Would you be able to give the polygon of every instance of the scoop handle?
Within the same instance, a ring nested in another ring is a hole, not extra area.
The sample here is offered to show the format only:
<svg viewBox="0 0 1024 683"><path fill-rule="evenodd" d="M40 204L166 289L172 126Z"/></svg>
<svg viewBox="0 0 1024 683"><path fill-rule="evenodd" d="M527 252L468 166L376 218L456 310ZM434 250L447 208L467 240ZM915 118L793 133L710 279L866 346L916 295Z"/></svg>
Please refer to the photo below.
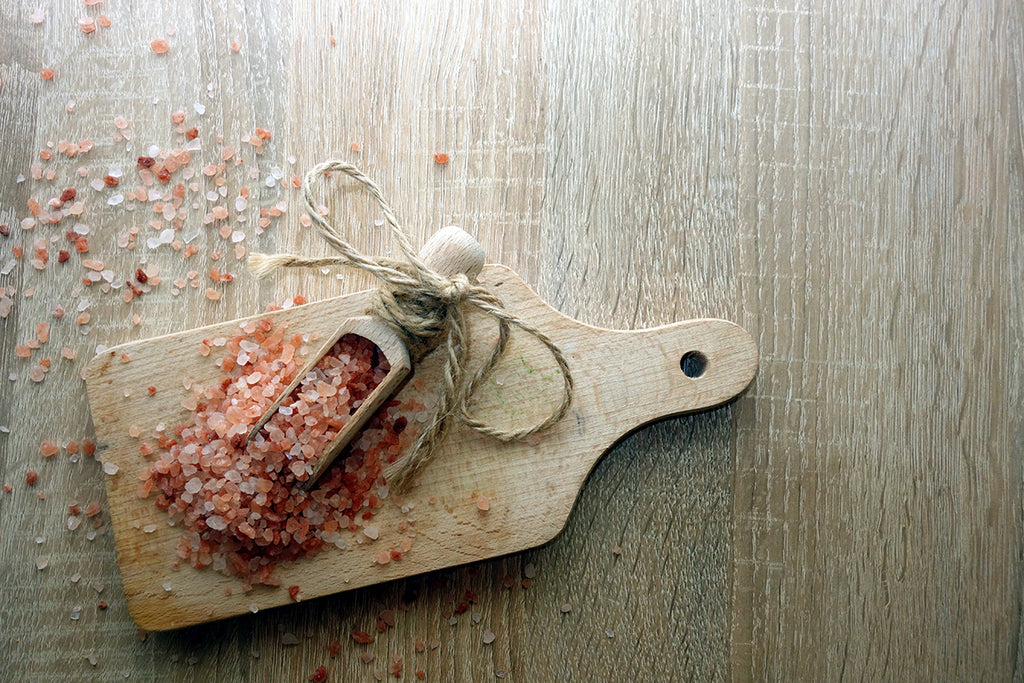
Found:
<svg viewBox="0 0 1024 683"><path fill-rule="evenodd" d="M420 258L435 271L447 277L452 277L463 272L472 283L477 279L485 263L485 252L476 239L457 226L447 226L438 231L424 244L419 253Z"/></svg>

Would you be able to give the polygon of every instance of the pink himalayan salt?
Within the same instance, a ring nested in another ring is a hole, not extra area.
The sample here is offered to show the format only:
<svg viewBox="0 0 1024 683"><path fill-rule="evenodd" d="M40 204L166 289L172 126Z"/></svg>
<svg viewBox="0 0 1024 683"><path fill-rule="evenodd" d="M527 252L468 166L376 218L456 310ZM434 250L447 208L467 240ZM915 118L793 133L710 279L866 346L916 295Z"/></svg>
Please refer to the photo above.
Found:
<svg viewBox="0 0 1024 683"><path fill-rule="evenodd" d="M324 448L388 371L387 361L370 341L351 335L344 336L310 373L253 440L244 443L249 430L303 364L296 351L302 344L301 338L285 339L284 326L274 329L270 320L248 323L243 333L228 341L220 365L226 374L217 388L193 388L194 414L192 422L180 426L162 443L168 450L141 475L140 496L147 497L153 488L159 490L155 505L168 511L185 531L177 553L198 568L209 566L234 572L252 582L276 584L272 571L277 563L316 553L326 544L339 542L342 530L356 531L381 503L377 490L383 486L382 465L394 461L416 436L394 400L384 405L310 493L301 488ZM215 344L209 340L200 347L206 354ZM408 405L409 411L423 410L422 404ZM258 372L260 381L254 385L248 380Z"/></svg>

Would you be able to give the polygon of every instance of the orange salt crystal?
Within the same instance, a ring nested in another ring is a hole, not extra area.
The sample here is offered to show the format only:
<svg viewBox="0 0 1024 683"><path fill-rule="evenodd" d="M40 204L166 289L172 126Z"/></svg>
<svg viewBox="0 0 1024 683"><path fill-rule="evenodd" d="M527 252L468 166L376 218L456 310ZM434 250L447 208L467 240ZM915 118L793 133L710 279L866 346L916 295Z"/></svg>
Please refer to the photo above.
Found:
<svg viewBox="0 0 1024 683"><path fill-rule="evenodd" d="M177 124L183 123L185 119L185 112L180 110L173 112L171 117L172 121Z"/></svg>
<svg viewBox="0 0 1024 683"><path fill-rule="evenodd" d="M65 450L70 454L77 454L79 450L79 445L78 441L72 440L67 443Z"/></svg>
<svg viewBox="0 0 1024 683"><path fill-rule="evenodd" d="M50 457L57 453L59 449L55 443L51 441L43 441L40 446L40 451L44 457Z"/></svg>
<svg viewBox="0 0 1024 683"><path fill-rule="evenodd" d="M440 152L436 152L433 154L433 158L436 164L443 165L447 164L451 160L448 154Z"/></svg>
<svg viewBox="0 0 1024 683"><path fill-rule="evenodd" d="M205 294L206 298L212 301L218 301L221 299L221 295L216 289L208 288Z"/></svg>
<svg viewBox="0 0 1024 683"><path fill-rule="evenodd" d="M99 15L96 20L98 24L102 27L107 28L111 26L111 21L109 17L105 15Z"/></svg>
<svg viewBox="0 0 1024 683"><path fill-rule="evenodd" d="M46 322L37 323L36 330L37 340L42 344L48 342L50 334L50 324Z"/></svg>
<svg viewBox="0 0 1024 683"><path fill-rule="evenodd" d="M170 46L167 40L161 38L153 40L150 44L152 51L157 54L164 54L168 52L170 48Z"/></svg>
<svg viewBox="0 0 1024 683"><path fill-rule="evenodd" d="M31 349L26 345L22 344L15 347L15 352L18 357L25 358L29 358L31 354Z"/></svg>
<svg viewBox="0 0 1024 683"><path fill-rule="evenodd" d="M82 32L86 34L91 34L96 30L95 21L92 17L83 17L78 20L79 27Z"/></svg>
<svg viewBox="0 0 1024 683"><path fill-rule="evenodd" d="M53 79L55 73L53 69L48 67L46 67L40 70L40 75L43 80L49 81Z"/></svg>
<svg viewBox="0 0 1024 683"><path fill-rule="evenodd" d="M230 45L230 49L234 52L237 53L239 52L241 48L241 44L237 41L232 41Z"/></svg>
<svg viewBox="0 0 1024 683"><path fill-rule="evenodd" d="M71 360L75 360L75 352L69 347L64 347L61 354L64 359Z"/></svg>
<svg viewBox="0 0 1024 683"><path fill-rule="evenodd" d="M488 497L482 494L480 494L476 499L476 506L479 511L484 512L489 511L490 507L490 502Z"/></svg>

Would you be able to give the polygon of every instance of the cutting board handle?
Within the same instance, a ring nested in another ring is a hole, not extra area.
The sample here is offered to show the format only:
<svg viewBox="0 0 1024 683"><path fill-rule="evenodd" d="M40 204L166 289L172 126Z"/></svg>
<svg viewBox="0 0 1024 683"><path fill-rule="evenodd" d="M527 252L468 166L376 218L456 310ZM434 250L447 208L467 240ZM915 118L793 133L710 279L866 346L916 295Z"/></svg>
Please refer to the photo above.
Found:
<svg viewBox="0 0 1024 683"><path fill-rule="evenodd" d="M733 323L718 319L698 319L647 329L625 331L589 328L593 336L589 343L575 345L579 352L578 366L594 370L593 388L602 413L617 426L611 431L624 434L654 420L713 407L734 398L750 383L756 371L758 358L755 342L744 329ZM574 346L568 337L564 344Z"/></svg>

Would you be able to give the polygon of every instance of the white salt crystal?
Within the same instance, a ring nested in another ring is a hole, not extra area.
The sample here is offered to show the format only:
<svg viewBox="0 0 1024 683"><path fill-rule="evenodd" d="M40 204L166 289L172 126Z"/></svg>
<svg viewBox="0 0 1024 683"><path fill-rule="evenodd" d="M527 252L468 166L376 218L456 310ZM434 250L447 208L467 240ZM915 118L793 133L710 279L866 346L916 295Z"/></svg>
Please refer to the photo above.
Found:
<svg viewBox="0 0 1024 683"><path fill-rule="evenodd" d="M202 481L197 477L193 477L185 484L185 489L188 493L193 494L197 493L201 490L202 486Z"/></svg>
<svg viewBox="0 0 1024 683"><path fill-rule="evenodd" d="M97 191L101 191L105 187L105 183L102 179L98 178L94 178L89 184L91 188Z"/></svg>
<svg viewBox="0 0 1024 683"><path fill-rule="evenodd" d="M75 606L71 611L70 615L70 619L74 621L79 620L81 613L81 606Z"/></svg>
<svg viewBox="0 0 1024 683"><path fill-rule="evenodd" d="M234 203L236 211L240 212L245 210L247 207L247 199L243 196L237 196Z"/></svg>
<svg viewBox="0 0 1024 683"><path fill-rule="evenodd" d="M150 524L143 527L142 531L147 534L155 532L157 528L157 524Z"/></svg>
<svg viewBox="0 0 1024 683"><path fill-rule="evenodd" d="M67 528L72 531L76 530L81 524L81 519L77 516L73 515L68 517L67 524Z"/></svg>
<svg viewBox="0 0 1024 683"><path fill-rule="evenodd" d="M226 528L226 524L222 517L214 515L209 517L206 521L207 525L212 529L217 530L222 530Z"/></svg>
<svg viewBox="0 0 1024 683"><path fill-rule="evenodd" d="M35 564L38 570L43 570L48 566L50 557L47 555L43 556L36 557Z"/></svg>
<svg viewBox="0 0 1024 683"><path fill-rule="evenodd" d="M124 199L124 195L119 193L112 195L107 199L107 204L112 206L114 205L118 205L122 203Z"/></svg>
<svg viewBox="0 0 1024 683"><path fill-rule="evenodd" d="M369 538L373 540L377 540L379 536L379 528L372 526L368 526L363 529L363 533Z"/></svg>
<svg viewBox="0 0 1024 683"><path fill-rule="evenodd" d="M111 476L117 474L119 470L119 466L117 464L108 461L103 463L103 469L104 473Z"/></svg>
<svg viewBox="0 0 1024 683"><path fill-rule="evenodd" d="M236 243L241 242L245 237L245 233L241 231L236 230L231 233L231 242Z"/></svg>
<svg viewBox="0 0 1024 683"><path fill-rule="evenodd" d="M203 115L206 111L206 107L202 103L196 102L193 106L194 111L199 115Z"/></svg>

